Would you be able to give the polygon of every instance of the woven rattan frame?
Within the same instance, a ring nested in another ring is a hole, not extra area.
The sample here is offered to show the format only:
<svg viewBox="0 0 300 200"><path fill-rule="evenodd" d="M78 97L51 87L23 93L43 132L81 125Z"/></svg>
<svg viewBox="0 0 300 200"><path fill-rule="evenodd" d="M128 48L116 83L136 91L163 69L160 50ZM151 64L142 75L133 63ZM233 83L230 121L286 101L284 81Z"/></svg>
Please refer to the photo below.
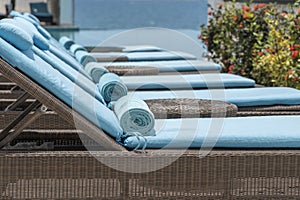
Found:
<svg viewBox="0 0 300 200"><path fill-rule="evenodd" d="M161 99L147 100L145 101L154 115L156 119L177 118L190 118L211 117L231 117L236 116L238 110L237 106L233 104L220 101L198 99L178 98L173 99Z"/></svg>
<svg viewBox="0 0 300 200"><path fill-rule="evenodd" d="M37 152L30 152L22 153L10 152L0 153L0 186L2 190L2 199L48 199L168 199L299 199L300 188L299 183L300 170L298 166L300 159L300 151L289 151L281 150L269 151L224 151L220 150L211 152L206 158L199 159L199 151L189 151L167 167L153 172L145 173L128 173L115 170L98 161L87 152L83 151ZM132 159L137 159L142 163L144 159L155 159L155 162L163 162L177 155L176 151L157 154L140 155L138 156L134 153L101 151L94 154L122 164L130 164Z"/></svg>
<svg viewBox="0 0 300 200"><path fill-rule="evenodd" d="M131 166L131 159L140 160L134 164L142 163L146 160L153 159L153 164L167 161L178 156L178 160L159 170L146 173L128 173L115 170L103 164L94 158L88 151L78 151L14 152L4 151L0 152L0 183L2 199L141 199L241 199L299 199L300 195L299 181L300 177L300 150L282 150L278 149L272 150L212 150L205 158L199 158L199 150L190 150L181 155L175 150L163 151L149 150L144 154L139 154L132 152L128 152L95 126L51 94L5 62L0 59L0 72L27 92L32 96L72 124L75 120L81 130L95 140L107 150L92 153L112 160L121 165Z"/></svg>
<svg viewBox="0 0 300 200"><path fill-rule="evenodd" d="M131 66L127 65L129 66L105 66L109 71L116 74L120 76L129 76L146 75L157 75L159 74L159 70L158 69L154 67L140 66L139 67L135 66Z"/></svg>

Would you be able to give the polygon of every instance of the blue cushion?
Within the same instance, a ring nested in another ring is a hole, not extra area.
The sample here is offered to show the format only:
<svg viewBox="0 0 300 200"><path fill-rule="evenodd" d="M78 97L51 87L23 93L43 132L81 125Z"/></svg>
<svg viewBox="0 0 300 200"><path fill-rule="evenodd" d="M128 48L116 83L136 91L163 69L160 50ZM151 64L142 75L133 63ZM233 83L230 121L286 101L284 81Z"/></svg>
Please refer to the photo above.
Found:
<svg viewBox="0 0 300 200"><path fill-rule="evenodd" d="M59 40L59 41L66 50L69 50L72 45L76 43L75 42L69 38L65 36L62 36Z"/></svg>
<svg viewBox="0 0 300 200"><path fill-rule="evenodd" d="M35 47L32 48L35 54L36 54L43 59L53 67L59 71L73 82L89 93L89 94L93 96L98 100L105 105L107 105L106 104L103 98L99 92L97 86L89 79L68 65L62 61L50 52L48 51L42 51L39 49Z"/></svg>
<svg viewBox="0 0 300 200"><path fill-rule="evenodd" d="M90 54L96 58L99 57L101 58L110 57L120 57L122 56L127 57L128 61L160 61L179 60L196 60L197 58L193 55L187 53L179 52L171 52L163 51L161 52L138 52L128 53L110 52L106 53L100 52L93 52Z"/></svg>
<svg viewBox="0 0 300 200"><path fill-rule="evenodd" d="M196 60L196 57L193 55L187 53L181 52L173 52L169 51L171 52L139 52L129 53L125 56L127 56L129 61L147 61L164 60Z"/></svg>
<svg viewBox="0 0 300 200"><path fill-rule="evenodd" d="M0 23L0 37L2 38L20 50L24 51L29 49L32 47L33 43L32 37L25 31L18 27L13 24L6 23ZM1 22L2 22L2 20L0 21Z"/></svg>
<svg viewBox="0 0 300 200"><path fill-rule="evenodd" d="M13 24L24 30L30 35L32 36L34 44L43 50L48 50L49 48L49 43L38 31L35 26L26 20L22 18L18 17L13 18L15 19L5 19L1 20L1 23L8 23Z"/></svg>
<svg viewBox="0 0 300 200"><path fill-rule="evenodd" d="M130 148L141 147L145 144L145 139L147 142L147 148L181 148L185 149L190 147L193 148L200 148L202 145L207 147L230 148L300 148L300 116L264 116L262 117L255 117L223 118L179 119L157 120L155 122L156 136L147 136L143 138L131 137L127 138L124 142L125 146Z"/></svg>
<svg viewBox="0 0 300 200"><path fill-rule="evenodd" d="M142 89L179 89L202 88L221 88L244 87L252 87L256 84L254 80L235 75L229 74L212 73L210 74L199 74L177 75L170 75L148 76L125 76L121 78L129 90Z"/></svg>
<svg viewBox="0 0 300 200"><path fill-rule="evenodd" d="M38 56L33 53L30 49L24 52L21 52L0 38L0 53L1 57L5 59L9 63L13 66L17 66L18 69L38 83L56 96L68 105L88 119L97 126L105 131L114 137L119 137L123 132L120 126L117 118L114 113L104 106L104 105L74 83Z"/></svg>
<svg viewBox="0 0 300 200"><path fill-rule="evenodd" d="M92 80L92 79L84 70L82 65L76 61L74 57L73 57L65 51L57 46L58 45L50 45L49 51L66 63L70 66L78 71L84 75Z"/></svg>
<svg viewBox="0 0 300 200"><path fill-rule="evenodd" d="M292 88L280 87L263 87L261 88L251 88L229 89L199 90L190 90L156 91L138 91L130 93L136 97L140 98L144 100L155 99L182 98L190 98L219 100L229 102L235 104L240 107L251 106L256 106L279 105L295 105L300 104L300 91L296 89Z"/></svg>
<svg viewBox="0 0 300 200"><path fill-rule="evenodd" d="M220 65L213 62L211 62L203 60L177 60L175 61L155 61L127 62L100 62L96 64L93 65L93 68L96 69L99 67L108 66L115 66L119 67L124 66L131 66L135 67L144 66L153 67L157 68L160 72L172 72L193 71L218 71L222 70ZM90 71L93 70L90 67Z"/></svg>
<svg viewBox="0 0 300 200"><path fill-rule="evenodd" d="M51 38L51 34L45 29L41 26L40 25L35 27L37 28L37 29L40 33L42 35L48 40L52 39Z"/></svg>
<svg viewBox="0 0 300 200"><path fill-rule="evenodd" d="M125 46L123 47L122 52L132 53L133 52L150 52L159 51L163 51L165 50L161 48L156 46L146 45L132 45L130 46Z"/></svg>

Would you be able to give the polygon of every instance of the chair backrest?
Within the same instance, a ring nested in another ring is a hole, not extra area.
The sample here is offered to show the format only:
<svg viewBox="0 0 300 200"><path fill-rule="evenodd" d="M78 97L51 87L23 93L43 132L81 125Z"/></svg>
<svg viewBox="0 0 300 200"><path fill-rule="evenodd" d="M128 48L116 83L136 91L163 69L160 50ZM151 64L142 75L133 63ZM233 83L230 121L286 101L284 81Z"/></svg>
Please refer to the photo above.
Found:
<svg viewBox="0 0 300 200"><path fill-rule="evenodd" d="M31 11L32 14L43 13L50 13L48 12L47 3L41 2L37 2L39 3L30 3L30 7Z"/></svg>

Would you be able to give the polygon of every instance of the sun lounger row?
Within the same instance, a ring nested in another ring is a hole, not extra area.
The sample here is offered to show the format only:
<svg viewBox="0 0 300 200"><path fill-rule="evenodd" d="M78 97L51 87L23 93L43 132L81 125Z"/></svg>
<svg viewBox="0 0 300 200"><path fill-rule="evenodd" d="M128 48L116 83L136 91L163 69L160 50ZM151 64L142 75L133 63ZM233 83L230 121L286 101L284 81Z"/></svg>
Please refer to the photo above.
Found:
<svg viewBox="0 0 300 200"><path fill-rule="evenodd" d="M125 112L118 109L127 104L126 109L129 105L127 100L122 103L118 100L115 105L116 115L105 106L111 99L105 99L97 90L89 79L84 76L78 80L72 79L71 73L68 73L68 70L58 67L53 61L55 57L53 55L51 60L46 57L41 46L31 46L32 44L28 38L25 31L22 32L22 26L19 24L26 23L19 19L4 20L0 23L2 30L6 33L14 29L15 38L7 37L7 34L2 34L3 42L1 54L4 59L47 89L71 107L91 121L120 142L126 134L128 138L137 138L142 145L136 145L136 147L140 147L144 146L140 138L154 130L154 124L160 124L160 120L155 120L151 114L136 114L138 120L139 115L145 117L144 122L147 126L141 127L137 123L136 131L141 133L137 135L128 136L127 134L133 132L132 128L133 124L126 124L131 123L128 119L136 116L125 117L125 121L122 123L122 117ZM34 35L39 33L27 29L27 33L32 33L32 37L37 39L32 41L37 45L40 41ZM149 113L146 107L142 108L141 103L134 100L133 106L135 104L146 113ZM224 84L226 87L226 77L231 75L224 74L225 80L220 79L219 84ZM243 78L237 76L237 80L241 79L242 83L238 82L236 86L243 86ZM251 84L245 86L253 86L255 82L245 79L245 83L250 82ZM134 147L129 145L124 140L124 145L128 147L132 148ZM131 127L124 133L122 129L127 127ZM193 78L184 80L192 83ZM159 137L153 136L147 136L157 138L158 144L160 140ZM264 144L258 142L257 148ZM19 59L13 59L10 55L13 55ZM189 120L179 119L187 123ZM130 85L123 79L126 86ZM166 128L162 133L169 132ZM233 118L232 121L241 119L238 118ZM126 93L120 93L123 97ZM163 144L157 148L166 146ZM173 131L174 130L171 125L170 127ZM10 46L11 43L15 47ZM47 48L46 45L42 48ZM157 76L152 77L157 79ZM195 78L195 83L198 83ZM95 98L92 96L96 94ZM286 120L290 120L288 117ZM5 42L5 40L10 42Z"/></svg>
<svg viewBox="0 0 300 200"><path fill-rule="evenodd" d="M80 79L75 81L59 70L54 63L50 63L36 53L33 49L40 50L46 56L64 54L53 39L47 40L51 43L48 51L39 47L30 40L31 36L18 25L7 21L0 24L0 73L22 88L42 104L54 111L69 123L75 123L77 128L97 142L102 150L87 152L54 152L12 153L4 152L0 155L2 196L9 197L19 193L17 186L29 191L21 194L19 198L28 199L40 197L36 188L43 186L43 197L54 198L87 198L177 198L232 199L239 198L274 199L280 192L280 198L298 199L298 174L299 152L294 148L299 148L299 116L274 116L252 117L174 119L154 120L155 135L147 136L137 133L124 132L120 122L120 113L116 114L106 107L107 103L92 95L84 87L84 82L78 83ZM297 90L286 88L251 88L238 89L225 89L225 99L235 100L253 106L252 101L268 105L264 102L297 104ZM118 111L127 111L121 106L131 101L117 101L115 105ZM146 148L148 153L140 154L129 152L125 149L139 149ZM61 195L52 193L64 185L68 188ZM138 91L132 95L140 95L147 100L148 91ZM279 98L281 94L275 93L276 100L272 100L272 94L276 92L286 93L287 99ZM78 69L90 80L89 74L77 63ZM48 182L55 185L55 189L50 186L51 193L45 186ZM214 149L208 152L211 147L228 148L229 151ZM211 95L217 99L220 97L211 90ZM247 95L253 95L254 100L247 100ZM208 90L202 90L208 93L201 95L210 97ZM74 60L68 62L60 59L69 66ZM243 97L244 90L251 91ZM78 186L86 192L75 190ZM166 98L171 94L160 94ZM201 146L206 151L198 151ZM200 160L201 155L207 155ZM141 103L140 98L136 103ZM255 97L257 90L259 95ZM197 148L188 150L185 148ZM293 96L294 100L288 98Z"/></svg>

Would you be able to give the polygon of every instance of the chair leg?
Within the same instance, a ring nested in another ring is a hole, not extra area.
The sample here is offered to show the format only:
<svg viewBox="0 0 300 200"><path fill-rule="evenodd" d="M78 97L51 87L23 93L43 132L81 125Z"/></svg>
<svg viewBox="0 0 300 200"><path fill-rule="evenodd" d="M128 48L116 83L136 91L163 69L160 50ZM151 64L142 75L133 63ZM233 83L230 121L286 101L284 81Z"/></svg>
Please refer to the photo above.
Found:
<svg viewBox="0 0 300 200"><path fill-rule="evenodd" d="M19 135L27 126L33 122L44 113L47 111L47 107L42 105L40 102L36 101L29 106L13 121L9 124L1 131L0 136L0 148L3 148L5 145L9 143ZM33 115L28 115L30 112L34 110L35 108L36 110Z"/></svg>
<svg viewBox="0 0 300 200"><path fill-rule="evenodd" d="M15 110L18 106L25 102L30 96L30 94L26 92L20 96L17 100L6 107L5 111Z"/></svg>

